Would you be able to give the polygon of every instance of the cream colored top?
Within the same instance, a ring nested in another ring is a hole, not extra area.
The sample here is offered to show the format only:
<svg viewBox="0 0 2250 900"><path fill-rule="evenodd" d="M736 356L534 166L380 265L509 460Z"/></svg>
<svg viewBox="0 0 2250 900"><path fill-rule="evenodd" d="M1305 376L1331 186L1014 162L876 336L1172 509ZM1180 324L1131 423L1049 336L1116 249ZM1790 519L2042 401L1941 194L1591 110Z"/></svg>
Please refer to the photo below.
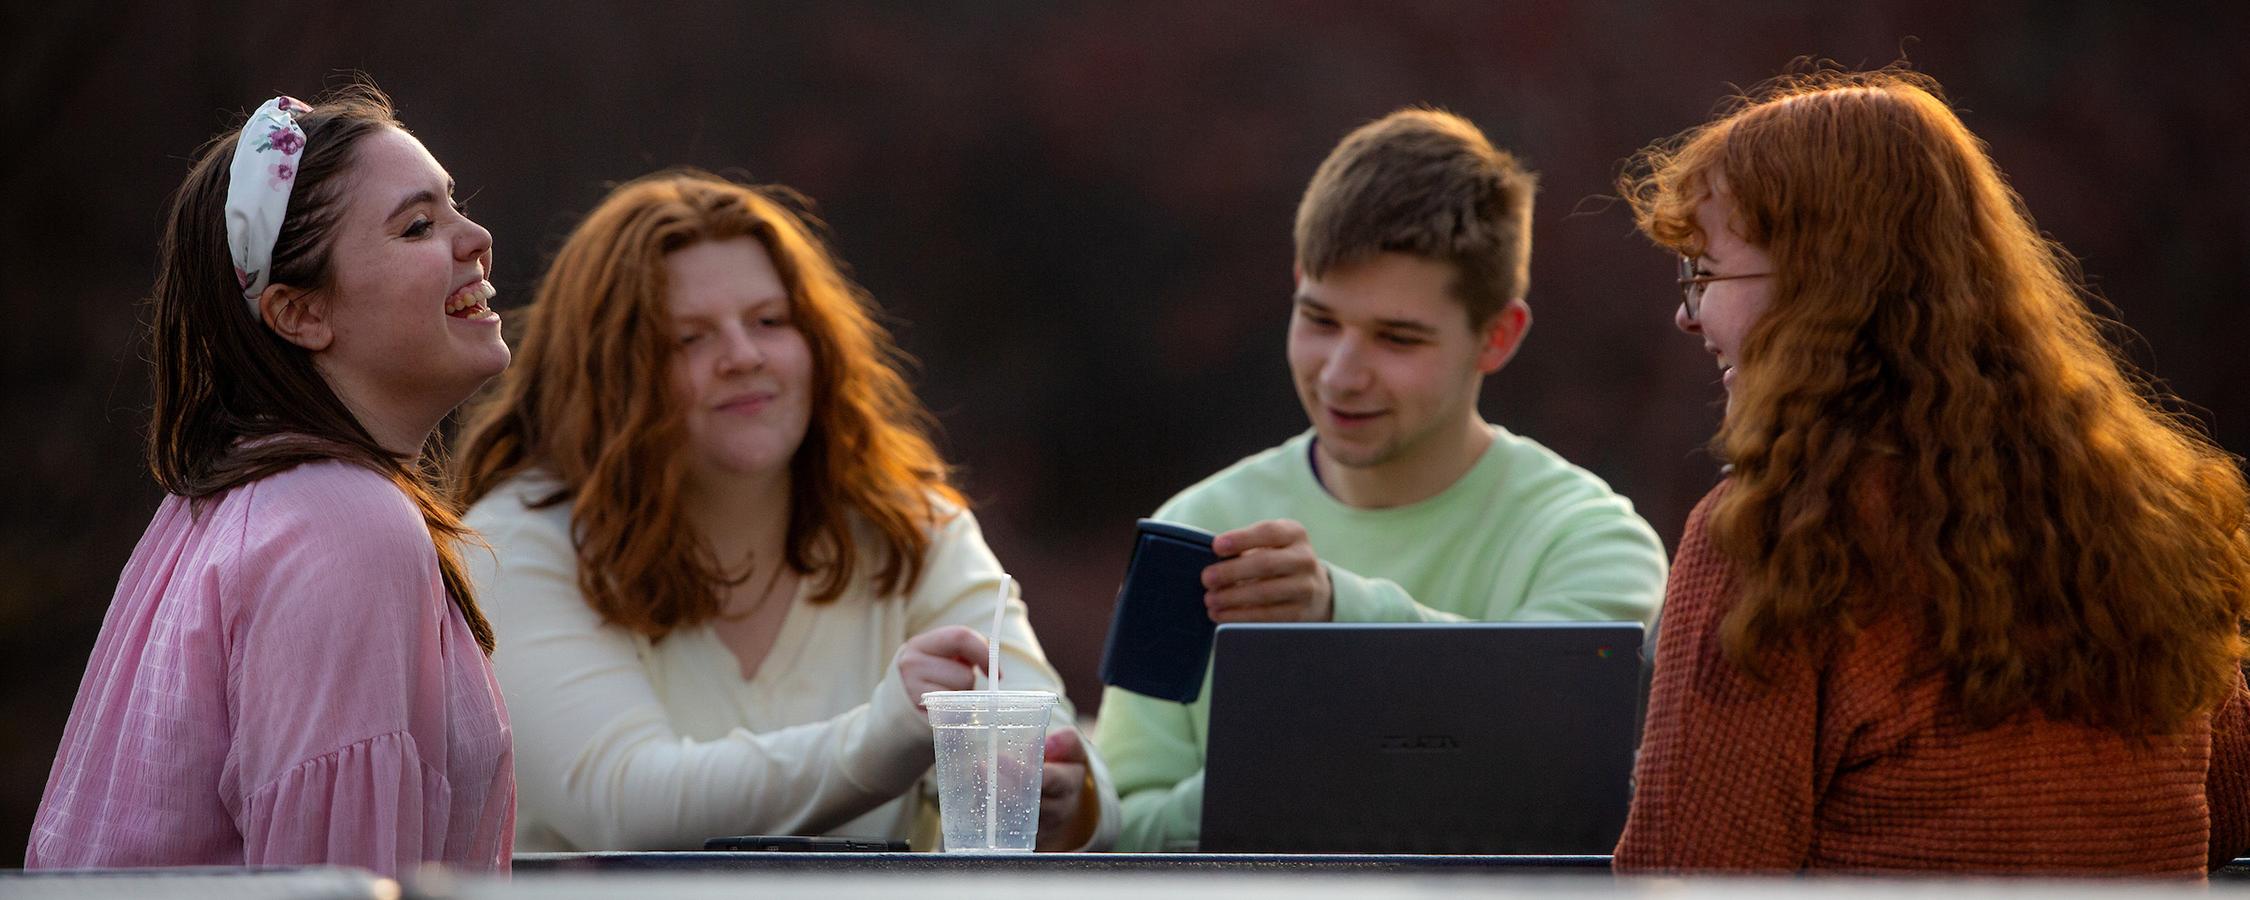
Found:
<svg viewBox="0 0 2250 900"><path fill-rule="evenodd" d="M579 592L567 502L532 510L525 501L553 493L552 477L535 472L507 481L471 508L465 519L493 548L465 553L470 576L499 641L492 660L514 728L519 801L516 851L700 849L706 837L746 834L828 834L908 839L918 851L937 844L931 728L906 695L892 658L907 638L950 623L988 631L1002 569L971 514L961 509L934 529L919 584L909 593L874 597L865 572L832 603L810 604L801 585L768 656L751 679L742 679L738 660L707 624L682 628L658 642L601 621ZM1008 689L1064 690L1031 630L1021 596L1011 596L1002 629L1002 677ZM1101 809L1092 848L1109 847L1120 825L1119 805L1108 771L1088 744ZM1054 728L1071 728L1074 712L1066 699L1053 713Z"/></svg>

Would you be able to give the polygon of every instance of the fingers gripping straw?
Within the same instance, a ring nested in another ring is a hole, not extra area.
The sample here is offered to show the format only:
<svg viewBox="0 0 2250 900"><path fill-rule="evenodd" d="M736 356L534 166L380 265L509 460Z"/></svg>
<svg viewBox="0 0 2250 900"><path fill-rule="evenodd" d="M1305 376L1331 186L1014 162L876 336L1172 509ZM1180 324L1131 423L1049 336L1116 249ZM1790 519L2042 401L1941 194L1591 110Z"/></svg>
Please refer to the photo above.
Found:
<svg viewBox="0 0 2250 900"><path fill-rule="evenodd" d="M999 639L1013 577L1003 572L996 595L993 623L987 637L987 670L990 689L993 693L992 714L997 721L998 709L997 692L1001 689L1000 648ZM995 727L991 732L986 781L986 810L997 810L998 761L999 757L999 730ZM998 815L989 813L986 817L986 846L996 846Z"/></svg>

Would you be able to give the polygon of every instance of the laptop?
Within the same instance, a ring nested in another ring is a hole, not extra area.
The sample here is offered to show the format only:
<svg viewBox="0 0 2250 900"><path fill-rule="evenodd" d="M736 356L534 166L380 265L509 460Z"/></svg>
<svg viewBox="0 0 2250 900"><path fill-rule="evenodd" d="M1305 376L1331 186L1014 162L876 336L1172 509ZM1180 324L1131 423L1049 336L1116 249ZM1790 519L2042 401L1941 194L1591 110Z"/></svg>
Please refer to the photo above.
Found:
<svg viewBox="0 0 2250 900"><path fill-rule="evenodd" d="M1641 624L1623 623L1285 624L1220 626L1215 642L1200 849L1222 853L1611 854L1624 823L1638 738Z"/></svg>

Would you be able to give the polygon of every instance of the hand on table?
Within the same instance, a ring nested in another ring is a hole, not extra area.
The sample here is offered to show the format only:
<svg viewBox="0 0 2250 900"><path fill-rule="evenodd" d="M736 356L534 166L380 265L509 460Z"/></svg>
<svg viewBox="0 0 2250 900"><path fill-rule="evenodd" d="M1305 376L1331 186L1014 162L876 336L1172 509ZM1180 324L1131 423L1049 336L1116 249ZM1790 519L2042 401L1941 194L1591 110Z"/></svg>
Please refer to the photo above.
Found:
<svg viewBox="0 0 2250 900"><path fill-rule="evenodd" d="M1091 839L1098 823L1099 811L1083 741L1076 731L1064 729L1050 733L1045 740L1045 760L1041 787L1039 819L1035 849L1043 851L1069 851L1084 847Z"/></svg>

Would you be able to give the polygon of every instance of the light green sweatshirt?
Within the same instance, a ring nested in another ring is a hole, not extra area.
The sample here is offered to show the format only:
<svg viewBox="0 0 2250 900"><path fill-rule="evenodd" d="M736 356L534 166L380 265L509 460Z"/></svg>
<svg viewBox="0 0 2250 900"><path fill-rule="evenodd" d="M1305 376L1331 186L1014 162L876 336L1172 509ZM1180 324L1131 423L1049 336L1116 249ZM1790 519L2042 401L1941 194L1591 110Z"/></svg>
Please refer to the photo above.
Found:
<svg viewBox="0 0 2250 900"><path fill-rule="evenodd" d="M1469 472L1436 497L1403 507L1365 510L1344 505L1319 485L1310 462L1311 431L1249 458L1181 492L1157 510L1155 517L1219 533L1271 518L1300 521L1331 576L1335 621L1358 622L1542 620L1653 620L1663 592L1667 564L1660 541L1629 503L1598 478L1532 441L1490 425L1495 440ZM1201 697L1186 706L1108 687L1100 707L1095 738L1123 799L1125 827L1117 847L1129 850L1192 850L1199 834L1210 690L1207 682Z"/></svg>

